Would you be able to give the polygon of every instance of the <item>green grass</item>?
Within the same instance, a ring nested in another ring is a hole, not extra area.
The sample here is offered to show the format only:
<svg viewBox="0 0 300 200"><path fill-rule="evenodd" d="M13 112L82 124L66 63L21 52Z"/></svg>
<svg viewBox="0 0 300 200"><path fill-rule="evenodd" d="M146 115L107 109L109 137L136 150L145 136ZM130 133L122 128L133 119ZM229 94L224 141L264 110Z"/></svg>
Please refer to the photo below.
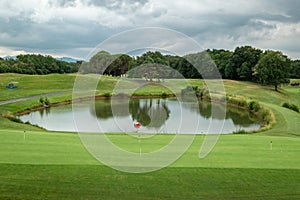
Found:
<svg viewBox="0 0 300 200"><path fill-rule="evenodd" d="M272 87L258 85L250 82L224 80L226 92L233 96L241 96L258 101L272 110L276 118L276 122L271 129L253 134L229 135L222 135L211 153L204 159L198 158L200 148L204 139L204 135L198 135L190 147L180 159L168 167L154 172L142 174L128 174L111 169L101 164L87 152L76 133L50 132L31 126L12 122L0 116L0 199L300 199L300 162L299 158L300 148L300 114L280 106L285 102L300 106L300 87L285 87L276 93ZM75 75L58 75L34 76L11 74L0 74L0 95L0 101L10 99L57 91L72 90ZM160 95L164 92L171 93L171 89L177 93L187 85L181 80L167 80L161 84L155 83L145 84L140 80L121 80L111 77L102 77L100 82L97 86L98 93L111 93L117 83L119 88L115 93L121 92L140 95ZM140 143L136 139L123 134L108 134L109 139L121 148L134 152L139 152L140 147L144 153L164 147L175 135L157 135ZM38 98L31 100L0 106L0 113L4 114L22 111L38 105ZM52 103L71 100L71 92L49 97ZM19 88L15 90L7 90L4 85L11 81L19 81ZM81 77L88 85L90 79L98 79L98 75L82 75ZM188 80L191 85L203 86L203 81L195 80ZM270 145L272 140L272 150Z"/></svg>
<svg viewBox="0 0 300 200"><path fill-rule="evenodd" d="M23 131L1 130L0 135L1 139L0 154L0 199L184 199L298 199L300 186L299 151L299 138L244 135L225 135L221 137L216 146L209 156L204 159L198 159L198 153L204 136L198 136L188 151L170 167L154 172L143 174L131 174L119 172L104 166L96 161L83 147L77 135L68 133L58 133L39 131L27 131L25 139ZM128 136L115 134L109 136L113 141L123 147L134 151L134 140ZM168 137L158 136L159 140L155 140L154 144L158 145L168 141ZM141 146L149 147L151 142L144 141ZM270 149L270 139L273 144L273 150Z"/></svg>
<svg viewBox="0 0 300 200"><path fill-rule="evenodd" d="M126 174L112 170L106 167L100 166L72 165L16 165L4 164L0 166L0 171L6 175L0 175L0 183L1 199L72 199L175 199L242 199L299 199L299 170L248 169L226 169L204 168L170 168L161 170L153 173L137 175L135 174Z"/></svg>
<svg viewBox="0 0 300 200"><path fill-rule="evenodd" d="M41 76L39 75L32 75L10 74L0 74L0 91L1 95L0 97L0 101L30 96L57 91L61 91L70 90L73 88L73 83L75 79L76 75L74 74L68 75L64 75L54 74ZM18 89L6 89L5 86L10 82L18 82Z"/></svg>
<svg viewBox="0 0 300 200"><path fill-rule="evenodd" d="M263 168L286 169L300 169L300 162L298 158L300 138L267 136L243 135L225 135L221 136L216 146L208 157L203 159L199 159L198 155L204 136L198 135L189 149L178 161L174 163L171 167L202 167L225 168ZM78 165L85 164L97 165L98 164L94 158L90 156L83 146L77 134L69 133L61 133L30 130L26 130L25 139L23 130L16 131L6 130L0 130L1 143L0 150L0 163L23 164L61 164L65 165L74 164ZM123 149L134 152L139 152L139 147L145 152L156 150L166 145L173 137L173 135L158 135L149 139L142 139L141 144L133 137L120 134L109 134L110 140ZM273 144L272 151L270 148L270 140Z"/></svg>

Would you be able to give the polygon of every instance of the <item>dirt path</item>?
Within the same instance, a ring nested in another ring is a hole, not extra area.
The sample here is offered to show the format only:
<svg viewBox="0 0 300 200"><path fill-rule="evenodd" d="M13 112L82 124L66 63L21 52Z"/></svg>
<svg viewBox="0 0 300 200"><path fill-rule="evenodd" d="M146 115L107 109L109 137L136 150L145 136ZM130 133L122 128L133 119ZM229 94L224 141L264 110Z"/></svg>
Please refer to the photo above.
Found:
<svg viewBox="0 0 300 200"><path fill-rule="evenodd" d="M69 90L65 91L62 91L47 93L37 95L26 97L14 99L4 101L0 101L0 105L4 105L13 103L17 102L24 101L37 98L44 96L51 96L59 94L63 94L71 91L73 90Z"/></svg>

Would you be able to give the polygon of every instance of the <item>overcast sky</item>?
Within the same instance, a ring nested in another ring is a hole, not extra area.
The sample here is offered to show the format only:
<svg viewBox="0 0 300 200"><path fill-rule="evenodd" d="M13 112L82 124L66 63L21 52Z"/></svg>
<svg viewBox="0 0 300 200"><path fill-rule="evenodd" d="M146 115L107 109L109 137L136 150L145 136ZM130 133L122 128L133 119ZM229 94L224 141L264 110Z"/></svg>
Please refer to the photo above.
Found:
<svg viewBox="0 0 300 200"><path fill-rule="evenodd" d="M146 27L161 27L176 30L196 40L204 49L211 48L221 48L233 50L236 46L249 45L263 49L277 49L294 59L300 59L300 0L294 0L175 0L119 0L4 0L0 0L0 56L15 55L22 53L36 53L49 54L55 56L70 56L76 58L85 59L92 49L104 40L117 33L135 28ZM125 45L131 42L125 38L121 41Z"/></svg>

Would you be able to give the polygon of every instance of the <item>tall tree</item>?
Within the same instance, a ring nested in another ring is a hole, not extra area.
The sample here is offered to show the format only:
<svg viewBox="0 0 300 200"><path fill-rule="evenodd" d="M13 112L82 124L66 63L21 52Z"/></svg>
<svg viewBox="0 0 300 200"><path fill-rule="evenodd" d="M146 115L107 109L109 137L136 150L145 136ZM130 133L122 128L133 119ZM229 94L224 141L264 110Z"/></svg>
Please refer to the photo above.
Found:
<svg viewBox="0 0 300 200"><path fill-rule="evenodd" d="M232 72L235 74L231 78L235 79L246 80L252 80L253 78L252 74L255 66L259 60L262 52L260 49L257 49L250 46L244 46L240 47L237 47L234 52L231 61L231 67L236 71Z"/></svg>
<svg viewBox="0 0 300 200"><path fill-rule="evenodd" d="M235 70L232 68L230 68L231 63L230 62L232 58L233 52L228 50L220 49L221 50L215 49L212 50L208 49L207 51L215 63L219 71L223 78L231 78L232 70Z"/></svg>
<svg viewBox="0 0 300 200"><path fill-rule="evenodd" d="M291 67L290 78L293 78L300 79L300 60L296 60L292 62Z"/></svg>
<svg viewBox="0 0 300 200"><path fill-rule="evenodd" d="M269 50L264 53L258 62L254 69L254 74L257 78L260 83L265 84L270 84L274 86L276 91L278 91L278 86L283 83L288 83L289 81L289 75L291 63L289 58L278 51L271 51Z"/></svg>

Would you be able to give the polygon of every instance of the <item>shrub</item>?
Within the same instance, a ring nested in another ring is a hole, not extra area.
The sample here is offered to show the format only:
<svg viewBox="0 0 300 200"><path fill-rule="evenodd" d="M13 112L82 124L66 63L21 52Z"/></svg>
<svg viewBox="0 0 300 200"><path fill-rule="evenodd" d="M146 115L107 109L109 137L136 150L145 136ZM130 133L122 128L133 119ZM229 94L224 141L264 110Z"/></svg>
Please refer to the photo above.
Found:
<svg viewBox="0 0 300 200"><path fill-rule="evenodd" d="M246 131L242 129L235 131L231 134L247 134L247 131Z"/></svg>
<svg viewBox="0 0 300 200"><path fill-rule="evenodd" d="M40 103L43 104L44 104L44 97L41 96L39 100Z"/></svg>
<svg viewBox="0 0 300 200"><path fill-rule="evenodd" d="M45 96L44 104L47 106L51 105L50 104L50 100L46 97Z"/></svg>
<svg viewBox="0 0 300 200"><path fill-rule="evenodd" d="M248 105L249 110L257 112L260 108L260 104L258 102L254 101L250 101Z"/></svg>
<svg viewBox="0 0 300 200"><path fill-rule="evenodd" d="M292 85L290 86L295 86L293 87L298 86L300 85L300 83L298 82L294 82L290 84Z"/></svg>
<svg viewBox="0 0 300 200"><path fill-rule="evenodd" d="M39 100L40 103L45 106L49 106L50 105L50 101L47 97L43 97L41 96Z"/></svg>
<svg viewBox="0 0 300 200"><path fill-rule="evenodd" d="M247 105L247 101L243 99L230 97L230 98L227 99L228 102L242 107L246 107Z"/></svg>
<svg viewBox="0 0 300 200"><path fill-rule="evenodd" d="M161 95L162 98L166 98L168 96L166 92L163 92Z"/></svg>
<svg viewBox="0 0 300 200"><path fill-rule="evenodd" d="M259 110L259 114L261 118L265 124L270 124L272 121L273 120L271 112L267 109L266 108L262 108Z"/></svg>
<svg viewBox="0 0 300 200"><path fill-rule="evenodd" d="M104 93L103 96L108 98L112 96L112 94L110 93Z"/></svg>
<svg viewBox="0 0 300 200"><path fill-rule="evenodd" d="M294 104L285 103L281 106L287 108L294 111L299 113L299 107Z"/></svg>

